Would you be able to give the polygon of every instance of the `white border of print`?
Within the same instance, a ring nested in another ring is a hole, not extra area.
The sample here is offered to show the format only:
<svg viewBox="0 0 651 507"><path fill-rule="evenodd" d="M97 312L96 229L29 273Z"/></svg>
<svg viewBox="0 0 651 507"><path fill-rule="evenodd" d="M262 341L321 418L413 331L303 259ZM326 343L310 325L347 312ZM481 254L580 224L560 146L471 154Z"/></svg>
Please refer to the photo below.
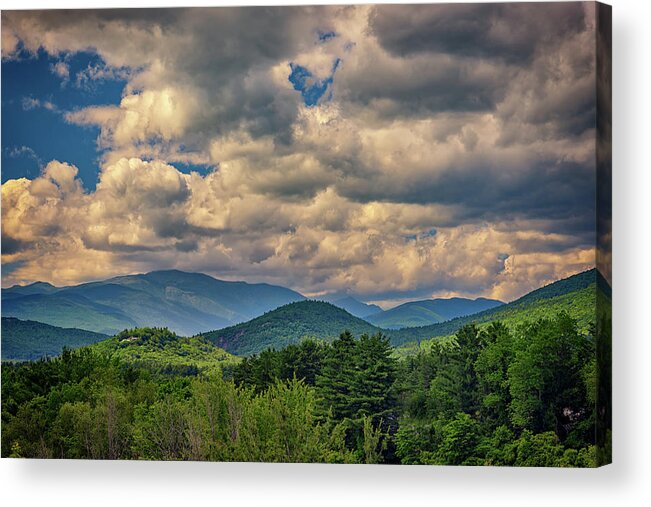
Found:
<svg viewBox="0 0 651 507"><path fill-rule="evenodd" d="M651 48L650 3L637 0L613 0L614 147L614 365L614 464L598 470L424 467L393 466L200 463L16 460L0 460L0 499L4 505L93 506L138 505L309 505L439 505L512 506L651 505L651 490L649 422L651 418L649 399L651 348L649 329L649 252L651 248L648 223L651 213L648 124L651 117L647 89L651 81L647 54ZM179 7L179 1L159 0L113 1L107 0L0 0L1 9L128 7ZM250 2L193 0L190 5L283 5L307 3L285 0L280 2L256 1ZM318 1L313 3L348 3Z"/></svg>

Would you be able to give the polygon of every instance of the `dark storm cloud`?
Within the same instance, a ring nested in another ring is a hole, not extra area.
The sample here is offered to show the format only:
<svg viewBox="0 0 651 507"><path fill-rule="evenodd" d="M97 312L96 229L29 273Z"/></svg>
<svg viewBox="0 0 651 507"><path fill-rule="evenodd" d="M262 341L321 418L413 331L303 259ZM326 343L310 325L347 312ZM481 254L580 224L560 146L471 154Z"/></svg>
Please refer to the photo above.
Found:
<svg viewBox="0 0 651 507"><path fill-rule="evenodd" d="M372 31L386 50L398 56L406 56L426 52L444 53L464 57L478 57L492 59L501 59L518 64L531 59L538 46L556 41L569 33L576 33L584 29L584 13L581 3L572 3L446 4L400 6L396 5L377 6L372 15L370 25Z"/></svg>
<svg viewBox="0 0 651 507"><path fill-rule="evenodd" d="M471 221L499 221L507 219L544 220L558 228L558 221L564 221L576 235L574 241L584 244L594 241L595 214L594 208L596 177L593 166L585 166L553 160L541 160L515 171L505 171L501 166L491 166L488 162L482 166L453 166L437 176L433 170L430 175L411 180L410 185L403 185L391 178L381 181L352 177L343 183L339 191L343 195L359 202L377 201L422 204L443 204L458 207L458 211L447 225L457 225Z"/></svg>
<svg viewBox="0 0 651 507"><path fill-rule="evenodd" d="M396 67L390 66L378 66L372 61L366 62L367 69L358 69L349 77L346 83L347 89L344 95L350 101L377 108L379 116L410 118L425 117L435 112L489 111L494 109L496 104L503 99L510 79L514 77L514 70L503 65L479 66L474 62L436 56ZM384 99L392 102L379 106L372 102Z"/></svg>
<svg viewBox="0 0 651 507"><path fill-rule="evenodd" d="M30 247L34 244L31 242L26 242L7 236L3 234L1 239L2 245L1 250L3 255L8 255L15 254Z"/></svg>

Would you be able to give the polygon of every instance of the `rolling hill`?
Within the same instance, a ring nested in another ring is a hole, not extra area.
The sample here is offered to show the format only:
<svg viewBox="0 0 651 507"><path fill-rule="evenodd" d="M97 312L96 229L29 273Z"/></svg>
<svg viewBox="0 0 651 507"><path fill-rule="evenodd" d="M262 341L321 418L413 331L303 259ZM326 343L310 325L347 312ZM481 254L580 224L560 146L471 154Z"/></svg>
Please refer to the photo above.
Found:
<svg viewBox="0 0 651 507"><path fill-rule="evenodd" d="M331 304L317 301L305 301L286 305L248 322L203 334L210 341L236 355L251 355L270 347L281 348L306 336L328 340L337 336L346 329L358 336L363 333L374 333L381 332L388 336L394 346L408 344L407 348L417 347L419 343L435 338L452 335L463 325L471 323L481 324L501 319L509 326L527 320L533 320L563 311L567 312L585 328L595 319L596 291L596 270L593 269L553 283L530 293L510 303L497 306L475 314L453 319L433 325L395 330L379 328Z"/></svg>
<svg viewBox="0 0 651 507"><path fill-rule="evenodd" d="M585 329L595 320L597 286L598 280L601 276L595 269L594 269L565 278L533 291L512 302L475 314L432 325L415 328L405 328L391 333L391 339L394 346L414 342L408 346L413 347L415 343L439 337L452 335L463 325L472 323L481 324L499 320L508 325L515 325L521 322L534 320L564 311L577 320L580 326Z"/></svg>
<svg viewBox="0 0 651 507"><path fill-rule="evenodd" d="M135 366L142 367L161 373L173 373L185 375L216 371L236 364L241 360L220 348L201 336L189 337L181 337L165 328L138 328L123 331L112 338L102 341L91 346L93 350L110 355Z"/></svg>
<svg viewBox="0 0 651 507"><path fill-rule="evenodd" d="M303 301L286 305L247 322L223 329L203 334L210 341L229 352L238 355L250 355L271 347L280 348L290 344L299 342L304 336L327 340L336 338L346 329L356 335L367 333L372 334L382 330L332 304L319 301Z"/></svg>
<svg viewBox="0 0 651 507"><path fill-rule="evenodd" d="M2 315L41 322L61 327L71 327L108 334L114 334L125 328L148 326L161 326L183 335L191 335L249 320L285 304L305 299L301 294L280 286L223 281L203 274L171 270L117 277L107 280L67 287L57 288L45 283L38 283L27 286L16 286L2 290Z"/></svg>
<svg viewBox="0 0 651 507"><path fill-rule="evenodd" d="M365 320L379 327L387 329L399 329L409 327L418 327L433 324L476 313L503 305L501 301L485 298L469 299L456 297L447 299L436 299L408 302L388 310L368 316Z"/></svg>
<svg viewBox="0 0 651 507"><path fill-rule="evenodd" d="M107 339L106 335L78 329L67 329L53 326L33 321L24 321L10 317L2 317L1 321L2 351L2 359L23 361L39 359L43 357L52 357L60 354L64 347L76 348L92 344Z"/></svg>

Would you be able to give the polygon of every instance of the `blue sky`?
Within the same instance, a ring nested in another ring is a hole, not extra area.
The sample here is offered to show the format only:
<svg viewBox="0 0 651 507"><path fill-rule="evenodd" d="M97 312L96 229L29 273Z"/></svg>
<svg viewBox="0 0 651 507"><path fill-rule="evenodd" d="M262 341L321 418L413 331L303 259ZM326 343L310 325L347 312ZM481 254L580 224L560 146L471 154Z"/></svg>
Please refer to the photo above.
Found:
<svg viewBox="0 0 651 507"><path fill-rule="evenodd" d="M77 167L85 188L94 189L97 179L99 154L96 140L100 129L92 126L79 126L66 121L65 112L93 105L114 104L119 102L126 81L118 79L105 79L79 85L75 82L77 74L91 66L101 65L102 61L97 55L90 53L73 53L64 58L49 56L41 49L36 56L23 52L14 60L2 61L2 182L19 177L36 178L44 164L54 159L71 163ZM64 80L53 72L52 66L64 60L69 66L70 79Z"/></svg>

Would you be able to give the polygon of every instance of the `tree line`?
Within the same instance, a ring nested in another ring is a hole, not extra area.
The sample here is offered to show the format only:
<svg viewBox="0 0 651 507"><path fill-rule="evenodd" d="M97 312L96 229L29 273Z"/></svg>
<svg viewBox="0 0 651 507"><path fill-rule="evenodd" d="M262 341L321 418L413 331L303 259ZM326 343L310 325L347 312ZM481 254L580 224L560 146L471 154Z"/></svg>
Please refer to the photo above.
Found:
<svg viewBox="0 0 651 507"><path fill-rule="evenodd" d="M595 466L608 460L610 449L609 427L600 435L594 432L604 404L597 401L602 365L598 364L596 332L581 333L570 316L561 314L510 329L497 321L482 329L470 324L460 329L452 340L433 344L431 349L398 361L387 338L381 334L356 337L346 331L331 343L307 339L279 350L269 349L222 370L168 371L135 365L120 358L88 348L65 352L56 359L2 366L2 456L54 458L137 459L294 462L549 466Z"/></svg>

